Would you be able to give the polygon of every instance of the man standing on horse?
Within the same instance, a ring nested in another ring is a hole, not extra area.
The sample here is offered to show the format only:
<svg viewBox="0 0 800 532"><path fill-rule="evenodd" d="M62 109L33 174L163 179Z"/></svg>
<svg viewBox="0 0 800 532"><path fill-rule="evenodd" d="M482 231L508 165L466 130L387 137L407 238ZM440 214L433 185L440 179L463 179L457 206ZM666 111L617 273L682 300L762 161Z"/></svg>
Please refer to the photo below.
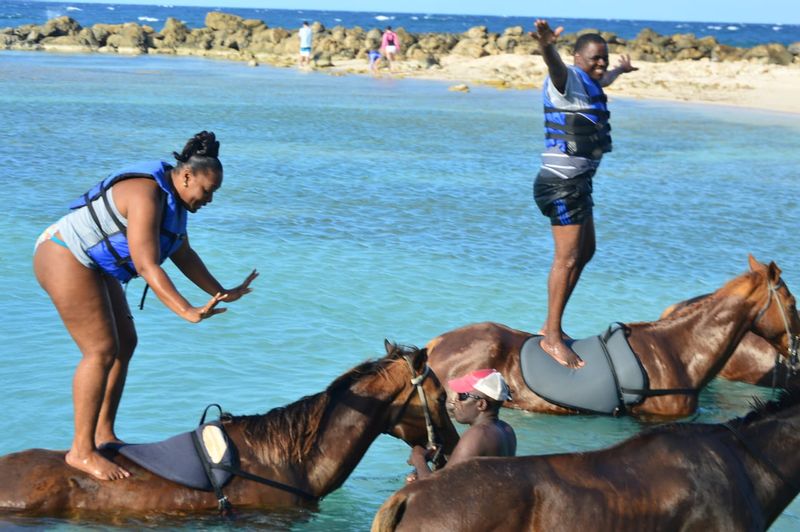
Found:
<svg viewBox="0 0 800 532"><path fill-rule="evenodd" d="M514 456L516 451L516 436L512 427L507 423L499 419L499 411L504 401L511 399L509 387L500 373L493 369L479 369L459 378L448 381L448 387L457 394L448 403L448 410L459 423L470 424L469 429L463 434L448 460L448 465L465 461L476 456ZM419 446L415 446L407 462L416 469L407 478L408 482L428 477L433 473L428 465L434 450L427 450Z"/></svg>
<svg viewBox="0 0 800 532"><path fill-rule="evenodd" d="M606 41L596 33L583 34L577 39L574 50L574 66L566 66L554 45L564 27L551 30L547 20L535 21L536 32L531 34L537 40L549 74L543 86L543 97L545 120L545 150L542 154L542 165L534 184L534 198L541 212L551 220L555 251L548 282L548 311L545 324L540 332L544 335L540 346L561 365L576 368L582 367L584 362L565 342L561 323L564 309L584 267L593 256L595 249L595 233L593 220L592 179L604 153L611 151L609 116L603 87L610 85L620 74L635 71L628 56L622 56L614 69L608 71L608 49Z"/></svg>

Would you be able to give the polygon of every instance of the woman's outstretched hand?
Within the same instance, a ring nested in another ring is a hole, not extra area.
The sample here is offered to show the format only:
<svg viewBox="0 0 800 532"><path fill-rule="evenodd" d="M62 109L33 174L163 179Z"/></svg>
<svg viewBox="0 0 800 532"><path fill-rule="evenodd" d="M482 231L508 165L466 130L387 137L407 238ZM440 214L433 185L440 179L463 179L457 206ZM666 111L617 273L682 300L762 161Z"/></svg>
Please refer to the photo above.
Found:
<svg viewBox="0 0 800 532"><path fill-rule="evenodd" d="M204 307L192 307L186 312L185 319L193 323L197 323L214 315L222 313L226 311L226 308L216 308L219 303L227 300L227 295L221 292L216 293Z"/></svg>
<svg viewBox="0 0 800 532"><path fill-rule="evenodd" d="M249 286L253 280L257 278L259 274L255 268L247 277L242 284L234 288L222 292L226 297L225 302L232 302L251 292L252 290Z"/></svg>
<svg viewBox="0 0 800 532"><path fill-rule="evenodd" d="M249 293L253 290L249 286L252 281L259 276L258 272L254 269L247 277L242 284L232 289L220 291L211 298L205 306L201 307L192 307L184 315L185 319L193 323L197 323L203 320L226 311L226 308L217 308L217 305L222 302L229 302L236 301L244 295Z"/></svg>

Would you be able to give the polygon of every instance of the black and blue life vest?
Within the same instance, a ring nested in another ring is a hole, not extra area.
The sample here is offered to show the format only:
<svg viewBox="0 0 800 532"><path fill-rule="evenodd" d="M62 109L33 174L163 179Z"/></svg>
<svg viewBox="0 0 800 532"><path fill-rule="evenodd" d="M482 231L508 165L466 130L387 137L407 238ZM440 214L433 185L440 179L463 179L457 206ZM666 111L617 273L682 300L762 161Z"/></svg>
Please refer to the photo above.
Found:
<svg viewBox="0 0 800 532"><path fill-rule="evenodd" d="M551 102L545 89L543 93L545 122L545 144L546 148L556 147L565 154L595 159L600 159L603 153L610 152L612 148L609 119L610 114L607 108L607 98L601 86L585 72L581 68L569 67L573 71L578 73L585 91L589 99L589 107L571 110L557 108Z"/></svg>
<svg viewBox="0 0 800 532"><path fill-rule="evenodd" d="M86 250L87 255L94 261L101 270L125 283L138 275L130 255L125 225L119 220L111 206L107 193L113 185L123 180L133 178L150 178L155 180L163 191L163 206L159 240L160 248L159 265L179 249L186 237L187 211L175 193L170 179L172 166L162 161L149 161L136 164L113 173L70 204L70 209L87 208L91 216L103 237L98 243ZM108 235L103 229L92 202L98 198L102 198L106 210L118 228L117 232Z"/></svg>

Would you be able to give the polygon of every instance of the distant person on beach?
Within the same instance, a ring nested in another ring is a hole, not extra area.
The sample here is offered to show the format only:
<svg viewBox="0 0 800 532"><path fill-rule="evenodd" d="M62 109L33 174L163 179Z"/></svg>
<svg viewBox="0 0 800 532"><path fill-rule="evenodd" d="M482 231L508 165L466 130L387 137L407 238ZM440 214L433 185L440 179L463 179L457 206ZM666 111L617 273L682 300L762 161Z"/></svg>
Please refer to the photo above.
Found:
<svg viewBox="0 0 800 532"><path fill-rule="evenodd" d="M380 64L382 56L379 50L368 50L369 67L370 71L374 75L378 74L378 69L380 68Z"/></svg>
<svg viewBox="0 0 800 532"><path fill-rule="evenodd" d="M593 256L596 244L593 217L592 180L604 153L612 151L609 116L603 87L610 85L620 74L638 70L631 65L629 56L622 56L614 69L608 71L608 49L606 41L599 35L592 33L581 35L576 42L573 56L574 66L566 66L554 45L564 28L551 29L545 19L535 21L536 32L531 34L537 41L549 73L543 88L545 123L545 150L542 154L542 164L534 184L534 199L542 213L550 218L554 243L554 256L548 280L548 307L546 321L540 332L542 349L560 363L571 368L581 368L585 363L565 342L566 336L562 329L563 312L585 266Z"/></svg>
<svg viewBox="0 0 800 532"><path fill-rule="evenodd" d="M381 49L388 62L390 71L392 71L396 55L400 50L400 43L398 35L393 31L391 26L387 26L382 36Z"/></svg>
<svg viewBox="0 0 800 532"><path fill-rule="evenodd" d="M313 32L307 21L304 21L298 33L299 37L299 67L305 67L310 66L310 60L312 45Z"/></svg>
<svg viewBox="0 0 800 532"><path fill-rule="evenodd" d="M249 284L259 275L254 269L241 284L231 289L223 288L190 245L186 228L187 216L211 202L223 179L223 169L218 157L219 144L213 133L203 131L190 139L180 153L172 153L178 163L174 166L162 161L140 162L115 172L71 203L69 213L45 230L36 242L33 263L37 280L52 300L66 328L82 353L73 380L74 438L65 459L68 464L101 480L115 480L130 476L126 470L103 457L97 449L105 443L119 442L114 429L115 418L122 395L130 360L137 343L137 334L122 284L139 274L165 306L189 322L196 323L225 311L216 305L235 301L251 291ZM212 296L203 306L195 307L180 294L161 265L168 257L192 283Z"/></svg>
<svg viewBox="0 0 800 532"><path fill-rule="evenodd" d="M458 423L471 425L460 438L447 463L447 467L477 456L514 456L516 451L516 436L512 427L507 423L499 419L499 412L503 402L511 398L508 386L501 374L493 369L479 369L459 378L448 381L448 385L455 395L448 404L448 409ZM416 469L405 479L409 482L428 477L433 473L428 464L435 450L431 449L427 450L420 446L414 446L407 462Z"/></svg>

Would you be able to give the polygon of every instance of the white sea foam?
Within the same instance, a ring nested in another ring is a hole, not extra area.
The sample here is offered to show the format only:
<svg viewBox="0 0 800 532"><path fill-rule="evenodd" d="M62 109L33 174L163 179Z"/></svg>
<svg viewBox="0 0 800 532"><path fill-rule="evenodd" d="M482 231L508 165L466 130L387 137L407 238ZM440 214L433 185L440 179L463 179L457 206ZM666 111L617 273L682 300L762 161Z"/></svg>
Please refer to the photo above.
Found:
<svg viewBox="0 0 800 532"><path fill-rule="evenodd" d="M106 9L112 11L116 10L115 9L115 7L113 6L106 6Z"/></svg>
<svg viewBox="0 0 800 532"><path fill-rule="evenodd" d="M414 20L419 20L419 17L415 16L411 16L411 19Z"/></svg>
<svg viewBox="0 0 800 532"><path fill-rule="evenodd" d="M711 25L707 26L707 29L717 30L721 30L723 28L720 26L714 25Z"/></svg>
<svg viewBox="0 0 800 532"><path fill-rule="evenodd" d="M727 26L726 29L732 31L737 31L741 28L737 26Z"/></svg>
<svg viewBox="0 0 800 532"><path fill-rule="evenodd" d="M391 17L382 15L378 15L374 17L374 18L379 21L394 20L395 17L393 16Z"/></svg>
<svg viewBox="0 0 800 532"><path fill-rule="evenodd" d="M342 19L340 18L335 18L333 19L337 22L342 22Z"/></svg>
<svg viewBox="0 0 800 532"><path fill-rule="evenodd" d="M156 22L160 20L157 18L145 16L141 16L137 17L139 21Z"/></svg>
<svg viewBox="0 0 800 532"><path fill-rule="evenodd" d="M77 7L71 6L67 6L66 9L68 11L81 11L83 10Z"/></svg>
<svg viewBox="0 0 800 532"><path fill-rule="evenodd" d="M773 31L780 31L782 30L782 26L778 25L774 25L776 26L772 26Z"/></svg>

